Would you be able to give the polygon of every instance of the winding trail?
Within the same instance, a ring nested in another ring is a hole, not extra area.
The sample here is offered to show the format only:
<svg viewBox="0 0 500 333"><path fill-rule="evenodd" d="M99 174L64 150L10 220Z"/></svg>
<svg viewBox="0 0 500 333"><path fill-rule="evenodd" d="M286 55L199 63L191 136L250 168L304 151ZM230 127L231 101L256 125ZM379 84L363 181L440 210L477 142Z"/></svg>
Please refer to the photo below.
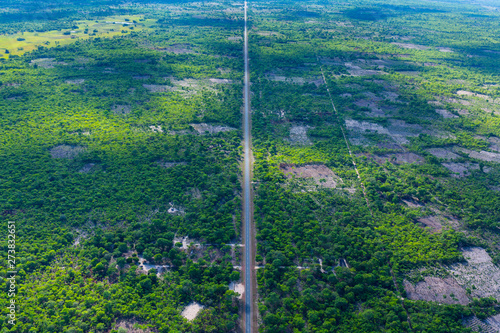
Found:
<svg viewBox="0 0 500 333"><path fill-rule="evenodd" d="M244 7L244 18L245 22L244 35L244 64L245 68L244 87L244 170L243 199L244 203L243 207L244 221L244 267L245 295L244 300L245 306L244 315L245 325L245 333L253 333L256 329L253 324L255 315L254 312L254 297L253 284L255 275L254 262L254 243L252 221L251 184L251 169L252 165L251 156L251 140L250 107L250 88L248 48L247 3L245 0Z"/></svg>

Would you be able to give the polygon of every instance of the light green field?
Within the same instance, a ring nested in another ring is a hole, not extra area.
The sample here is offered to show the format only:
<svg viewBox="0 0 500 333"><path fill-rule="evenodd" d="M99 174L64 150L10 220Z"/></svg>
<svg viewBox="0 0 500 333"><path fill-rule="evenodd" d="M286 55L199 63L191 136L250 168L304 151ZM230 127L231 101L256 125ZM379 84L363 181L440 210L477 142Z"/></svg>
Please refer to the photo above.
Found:
<svg viewBox="0 0 500 333"><path fill-rule="evenodd" d="M74 42L78 40L100 37L111 37L126 34L121 31L127 31L126 33L133 31L140 31L148 29L153 25L154 20L144 20L143 16L137 15L135 16L111 16L95 21L90 20L76 21L75 23L80 29L71 30L70 35L64 35L68 30L55 30L44 32L20 32L16 34L0 36L0 58L6 58L10 55L20 55L33 50L41 46L50 47L54 47L58 45L66 45ZM9 50L9 54L5 54L5 50ZM88 33L83 32L88 28ZM22 37L25 40L17 40ZM130 23L125 25L122 23Z"/></svg>

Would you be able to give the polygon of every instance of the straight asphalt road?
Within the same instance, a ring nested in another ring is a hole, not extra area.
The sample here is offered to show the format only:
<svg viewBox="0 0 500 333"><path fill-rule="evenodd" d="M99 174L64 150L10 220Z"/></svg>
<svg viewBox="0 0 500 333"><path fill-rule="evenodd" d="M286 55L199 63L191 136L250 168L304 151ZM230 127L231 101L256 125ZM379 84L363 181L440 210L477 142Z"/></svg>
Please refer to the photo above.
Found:
<svg viewBox="0 0 500 333"><path fill-rule="evenodd" d="M245 263L245 333L253 333L252 323L253 313L253 292L252 288L253 266L252 254L253 244L251 222L251 193L250 189L251 183L250 177L251 173L251 158L250 154L251 144L250 121L250 102L249 83L250 85L249 72L248 43L247 12L247 3L245 0L244 9L244 18L245 22L244 35L244 64L245 68L244 87L244 194L244 203L245 253L244 259Z"/></svg>

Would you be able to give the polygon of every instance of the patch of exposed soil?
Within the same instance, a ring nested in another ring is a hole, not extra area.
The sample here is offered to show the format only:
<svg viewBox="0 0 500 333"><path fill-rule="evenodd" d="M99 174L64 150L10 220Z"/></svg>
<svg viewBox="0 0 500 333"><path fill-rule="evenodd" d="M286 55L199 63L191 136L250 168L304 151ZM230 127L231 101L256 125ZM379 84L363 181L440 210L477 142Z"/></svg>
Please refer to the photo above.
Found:
<svg viewBox="0 0 500 333"><path fill-rule="evenodd" d="M239 294L238 298L241 299L243 298L243 293L245 292L245 288L243 284L241 283L237 283L231 282L229 285L229 290L235 291L235 292Z"/></svg>
<svg viewBox="0 0 500 333"><path fill-rule="evenodd" d="M417 221L421 223L426 227L429 227L433 233L439 232L441 231L443 226L442 225L440 220L438 216L427 216L429 217L418 218Z"/></svg>
<svg viewBox="0 0 500 333"><path fill-rule="evenodd" d="M203 308L203 306L195 302L194 302L185 307L186 308L182 311L181 315L189 321L190 321L194 320L199 313Z"/></svg>
<svg viewBox="0 0 500 333"><path fill-rule="evenodd" d="M491 152L481 151L479 152L463 148L457 148L457 151L458 150L465 153L469 155L469 157L485 161L500 163L500 154Z"/></svg>
<svg viewBox="0 0 500 333"><path fill-rule="evenodd" d="M303 126L295 125L290 128L290 134L288 139L291 144L305 145L309 145L313 143L310 140L307 135L307 130L313 127L307 126Z"/></svg>
<svg viewBox="0 0 500 333"><path fill-rule="evenodd" d="M170 46L161 48L155 48L155 50L164 52L168 52L178 54L188 54L196 52L191 48L192 47L188 44L175 44Z"/></svg>
<svg viewBox="0 0 500 333"><path fill-rule="evenodd" d="M50 153L52 157L53 158L75 159L81 152L85 151L86 148L81 146L60 145L54 147L50 149Z"/></svg>
<svg viewBox="0 0 500 333"><path fill-rule="evenodd" d="M452 148L430 148L426 151L438 158L442 158L448 160L453 160L459 158L460 156L452 152Z"/></svg>
<svg viewBox="0 0 500 333"><path fill-rule="evenodd" d="M150 78L152 76L148 75L136 75L131 77L134 79L137 80L145 80Z"/></svg>
<svg viewBox="0 0 500 333"><path fill-rule="evenodd" d="M455 52L451 49L446 47L440 47L439 46L438 51L446 53L452 53Z"/></svg>
<svg viewBox="0 0 500 333"><path fill-rule="evenodd" d="M187 165L187 163L185 162L166 162L162 160L156 162L158 165L164 168L170 168L181 165Z"/></svg>
<svg viewBox="0 0 500 333"><path fill-rule="evenodd" d="M153 125L149 126L148 126L151 130L152 132L157 133L162 133L164 132L162 128L162 126L158 126Z"/></svg>
<svg viewBox="0 0 500 333"><path fill-rule="evenodd" d="M391 44L398 46L402 48L409 49L422 50L426 50L430 49L430 47L421 45L418 45L410 43L404 43L392 42Z"/></svg>
<svg viewBox="0 0 500 333"><path fill-rule="evenodd" d="M375 99L371 99L367 100L363 99L355 102L354 104L360 107L367 108L371 110L370 116L377 117L386 117L386 115L384 111L377 105L377 100Z"/></svg>
<svg viewBox="0 0 500 333"><path fill-rule="evenodd" d="M324 165L313 165L297 166L289 164L281 164L280 169L288 179L294 178L309 178L313 179L315 183L319 186L327 188L336 188L338 184L342 182L342 179L335 174L334 172Z"/></svg>
<svg viewBox="0 0 500 333"><path fill-rule="evenodd" d="M271 81L280 82L287 82L289 83L303 85L307 83L311 84L315 84L317 86L324 84L322 77L307 78L299 77L289 77L272 73L268 74L266 74L266 78Z"/></svg>
<svg viewBox="0 0 500 333"><path fill-rule="evenodd" d="M448 118L458 118L458 116L452 113L445 109L436 109L436 113L440 114L443 118L447 119Z"/></svg>
<svg viewBox="0 0 500 333"><path fill-rule="evenodd" d="M149 91L154 93L157 92L170 92L175 91L175 87L166 85L157 85L147 84L143 84L143 87L147 89Z"/></svg>
<svg viewBox="0 0 500 333"><path fill-rule="evenodd" d="M475 316L471 316L473 317L469 317L462 320L462 324L467 328L471 328L473 332L490 333L498 333L500 330L497 330L490 326L489 324L482 321Z"/></svg>
<svg viewBox="0 0 500 333"><path fill-rule="evenodd" d="M32 66L36 64L38 66L43 68L48 69L54 68L55 65L68 65L67 63L63 62L59 62L55 61L55 58L38 58L40 59L35 59L31 60L30 65Z"/></svg>
<svg viewBox="0 0 500 333"><path fill-rule="evenodd" d="M500 152L500 138L495 137L491 137L486 140L490 143L490 144L489 148L496 151Z"/></svg>
<svg viewBox="0 0 500 333"><path fill-rule="evenodd" d="M467 263L459 263L453 264L448 267L451 274L453 274L458 283L465 288L469 288L473 297L481 298L482 297L493 297L500 300L500 269L493 263L491 258L487 252L482 248L476 247L462 248L461 251Z"/></svg>
<svg viewBox="0 0 500 333"><path fill-rule="evenodd" d="M79 85L84 83L85 81L85 79L74 79L70 80L66 80L65 82L68 84Z"/></svg>
<svg viewBox="0 0 500 333"><path fill-rule="evenodd" d="M215 134L221 132L225 132L229 131L236 130L235 128L226 126L216 125L212 125L204 123L201 123L197 124L190 124L200 135L209 134Z"/></svg>
<svg viewBox="0 0 500 333"><path fill-rule="evenodd" d="M367 158L375 160L377 163L382 164L388 161L393 164L420 163L424 161L422 157L416 154L409 152L403 153L398 153L378 155L374 154L364 154Z"/></svg>
<svg viewBox="0 0 500 333"><path fill-rule="evenodd" d="M121 328L125 329L127 333L150 333L154 332L149 329L141 329L136 327L139 325L139 322L135 320L131 319L126 319L128 320L122 319L124 320L118 320L115 325L113 329L117 330Z"/></svg>
<svg viewBox="0 0 500 333"><path fill-rule="evenodd" d="M448 163L442 163L442 165L448 169L453 173L452 176L458 178L464 177L470 175L471 170L475 170L479 169L479 165L477 164L467 162L465 163L456 163L450 162Z"/></svg>
<svg viewBox="0 0 500 333"><path fill-rule="evenodd" d="M490 97L486 95L475 93L468 91L460 90L455 93L460 96L471 96L485 99L489 99Z"/></svg>
<svg viewBox="0 0 500 333"><path fill-rule="evenodd" d="M405 279L404 283L404 287L409 299L416 300L432 301L444 304L458 304L465 305L469 303L469 299L464 288L459 285L455 279L451 277L444 278L426 276L423 281L419 282L414 285Z"/></svg>
<svg viewBox="0 0 500 333"><path fill-rule="evenodd" d="M347 68L347 70L351 76L357 77L360 76L366 76L383 74L383 72L378 70L364 69L358 66L351 63L346 63L344 64Z"/></svg>

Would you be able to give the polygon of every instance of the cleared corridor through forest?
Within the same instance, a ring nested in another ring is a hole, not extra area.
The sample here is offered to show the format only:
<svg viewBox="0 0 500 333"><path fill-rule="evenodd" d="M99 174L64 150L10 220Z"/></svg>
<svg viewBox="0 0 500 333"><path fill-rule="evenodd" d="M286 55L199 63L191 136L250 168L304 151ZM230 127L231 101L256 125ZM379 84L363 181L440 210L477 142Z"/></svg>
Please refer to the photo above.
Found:
<svg viewBox="0 0 500 333"><path fill-rule="evenodd" d="M253 322L254 314L254 300L253 285L254 273L253 246L254 242L252 230L252 226L251 182L251 138L250 115L250 97L249 86L250 82L249 75L248 40L247 13L247 3L245 0L244 9L244 19L245 23L244 34L244 64L245 68L244 87L244 177L243 192L244 205L243 209L244 215L244 253L244 260L245 300L245 308L244 312L245 320L245 332L250 333L254 332Z"/></svg>

